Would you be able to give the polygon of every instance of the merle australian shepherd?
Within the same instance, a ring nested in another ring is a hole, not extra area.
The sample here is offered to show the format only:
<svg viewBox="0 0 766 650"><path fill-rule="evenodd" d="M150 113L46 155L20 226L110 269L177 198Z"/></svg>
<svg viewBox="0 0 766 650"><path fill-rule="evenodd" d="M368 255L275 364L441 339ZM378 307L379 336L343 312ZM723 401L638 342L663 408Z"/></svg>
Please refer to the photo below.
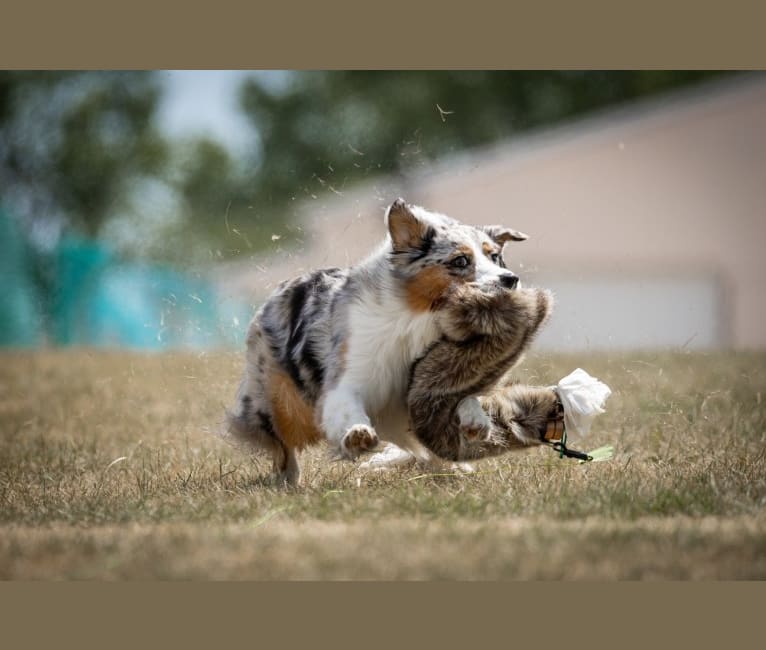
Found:
<svg viewBox="0 0 766 650"><path fill-rule="evenodd" d="M505 242L528 239L523 233L501 226L474 227L397 199L386 211L387 238L371 256L353 267L322 269L282 283L254 316L247 333L246 367L234 407L226 414L229 433L273 454L275 470L291 485L300 482L299 451L324 439L344 458L355 459L384 440L395 444L398 453L385 455L388 461L473 458L539 439L538 431L556 402L550 389L528 390L522 402L496 390L549 313L552 298L547 292L519 288L519 277L506 268L502 252ZM519 403L540 417L526 429L518 410Z"/></svg>

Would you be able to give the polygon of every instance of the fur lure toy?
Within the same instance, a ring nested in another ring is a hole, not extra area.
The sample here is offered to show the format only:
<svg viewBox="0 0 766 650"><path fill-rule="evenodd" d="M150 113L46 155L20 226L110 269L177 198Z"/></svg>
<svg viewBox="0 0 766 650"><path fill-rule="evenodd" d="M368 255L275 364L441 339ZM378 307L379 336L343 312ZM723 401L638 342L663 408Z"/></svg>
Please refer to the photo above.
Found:
<svg viewBox="0 0 766 650"><path fill-rule="evenodd" d="M594 416L603 411L603 403L610 393L609 388L579 368L555 386L530 386L514 383L509 375L549 316L554 301L550 292L539 289L483 289L465 284L451 293L439 312L445 336L430 347L413 366L408 392L408 405L413 431L420 441L440 458L462 461L492 456L531 445L550 444L563 454L584 460L595 460L593 456L566 449L566 430L570 429L582 434L587 433ZM602 448L597 459L602 460L609 456Z"/></svg>

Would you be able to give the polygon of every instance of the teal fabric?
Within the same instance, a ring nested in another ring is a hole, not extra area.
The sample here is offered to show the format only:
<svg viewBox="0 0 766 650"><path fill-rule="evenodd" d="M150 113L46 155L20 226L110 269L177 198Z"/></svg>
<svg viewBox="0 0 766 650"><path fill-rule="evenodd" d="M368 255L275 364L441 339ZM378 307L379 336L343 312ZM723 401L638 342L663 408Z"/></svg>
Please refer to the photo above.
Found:
<svg viewBox="0 0 766 650"><path fill-rule="evenodd" d="M100 243L70 237L64 239L46 262L38 261L42 274L48 278L46 302L40 300L41 289L35 287L29 252L10 218L0 215L0 288L3 292L0 307L0 346L31 346L47 342L58 345L78 345L156 350L179 348L203 349L243 343L245 326L252 312L252 306L220 296L206 280L164 266L123 262ZM49 305L49 313L45 316L42 304Z"/></svg>

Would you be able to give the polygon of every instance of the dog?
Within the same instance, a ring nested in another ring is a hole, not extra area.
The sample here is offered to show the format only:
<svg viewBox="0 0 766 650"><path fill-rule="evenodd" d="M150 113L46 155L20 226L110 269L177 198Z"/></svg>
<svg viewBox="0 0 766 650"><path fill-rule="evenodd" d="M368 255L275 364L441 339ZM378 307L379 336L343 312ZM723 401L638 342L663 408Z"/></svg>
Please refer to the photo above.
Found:
<svg viewBox="0 0 766 650"><path fill-rule="evenodd" d="M462 285L515 290L520 278L506 267L502 253L504 244L528 239L524 233L502 226L475 227L396 199L385 212L386 238L376 251L359 264L345 269L327 267L281 283L256 313L247 330L245 371L232 408L226 412L227 429L235 438L272 454L276 474L292 486L300 483L299 451L325 439L341 458L356 459L361 453L375 449L381 439L395 443L402 451L396 462L408 457L430 460L434 456L411 433L406 399L413 363L443 336L444 319L439 317L449 295Z"/></svg>

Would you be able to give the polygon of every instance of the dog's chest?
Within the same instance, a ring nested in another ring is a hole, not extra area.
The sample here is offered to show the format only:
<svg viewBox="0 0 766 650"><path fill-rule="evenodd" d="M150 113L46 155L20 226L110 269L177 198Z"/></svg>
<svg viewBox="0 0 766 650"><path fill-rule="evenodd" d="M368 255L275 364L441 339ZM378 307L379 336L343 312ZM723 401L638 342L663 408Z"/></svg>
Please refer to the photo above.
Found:
<svg viewBox="0 0 766 650"><path fill-rule="evenodd" d="M349 338L346 362L347 375L361 395L370 415L396 403L404 402L411 365L439 335L433 315L429 313L415 314L398 301L392 300L383 304L360 301L351 308Z"/></svg>

